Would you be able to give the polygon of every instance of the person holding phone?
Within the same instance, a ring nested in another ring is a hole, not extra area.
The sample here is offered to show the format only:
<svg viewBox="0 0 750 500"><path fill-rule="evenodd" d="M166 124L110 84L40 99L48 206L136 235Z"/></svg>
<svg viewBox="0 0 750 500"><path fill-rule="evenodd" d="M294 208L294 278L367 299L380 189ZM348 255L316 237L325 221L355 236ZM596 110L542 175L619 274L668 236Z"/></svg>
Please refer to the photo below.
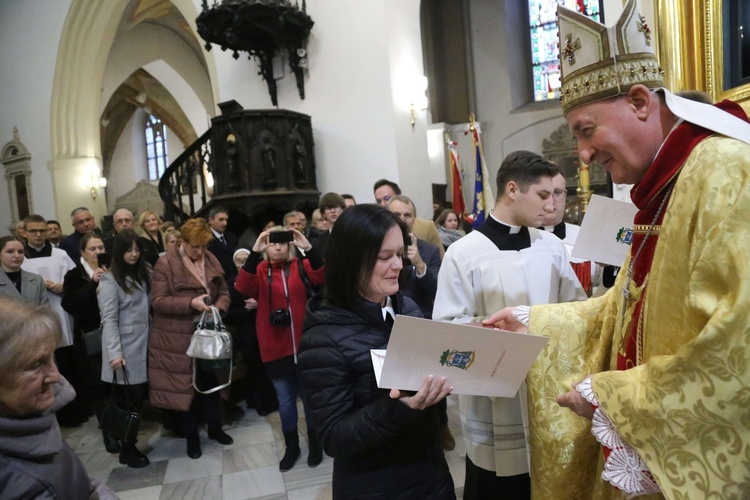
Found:
<svg viewBox="0 0 750 500"><path fill-rule="evenodd" d="M102 387L98 377L101 372L101 353L91 356L87 355L83 344L82 335L98 328L101 322L97 293L101 278L108 270L109 262L102 237L93 232L83 236L80 242L80 258L75 268L67 272L64 277L63 286L62 306L73 318L75 369L69 380L75 389L76 397L70 405L80 406L80 411L86 415L90 414L92 407L100 412L103 401ZM114 437L103 431L103 440L108 453L120 453L121 445Z"/></svg>
<svg viewBox="0 0 750 500"><path fill-rule="evenodd" d="M324 271L322 257L299 230L285 231L280 225L260 233L248 258L239 273L235 287L242 294L257 300L256 329L261 357L277 395L285 445L285 453L278 467L283 472L292 468L301 454L297 425L297 398L301 393L297 358L302 332L302 326L308 295L308 286L321 286L324 281ZM315 467L322 461L322 450L318 443L316 428L309 415L307 404L303 398L309 444L308 466ZM299 259L293 256L293 246L304 252L305 258Z"/></svg>

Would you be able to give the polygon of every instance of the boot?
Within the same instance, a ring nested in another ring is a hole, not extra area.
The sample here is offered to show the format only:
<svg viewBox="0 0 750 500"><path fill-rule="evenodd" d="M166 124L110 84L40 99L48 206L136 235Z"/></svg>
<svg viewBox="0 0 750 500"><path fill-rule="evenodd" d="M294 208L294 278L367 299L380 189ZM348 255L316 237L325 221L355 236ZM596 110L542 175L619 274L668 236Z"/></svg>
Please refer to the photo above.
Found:
<svg viewBox="0 0 750 500"><path fill-rule="evenodd" d="M102 431L103 440L105 448L108 453L120 453L122 448L120 442L111 434L105 431Z"/></svg>
<svg viewBox="0 0 750 500"><path fill-rule="evenodd" d="M131 468L140 468L148 466L150 463L149 459L137 449L134 442L124 442L119 456L119 462L126 465Z"/></svg>
<svg viewBox="0 0 750 500"><path fill-rule="evenodd" d="M283 434L286 448L284 456L279 464L279 469L281 472L285 472L291 469L295 464L301 453L299 445L299 437L296 428L291 432Z"/></svg>
<svg viewBox="0 0 750 500"><path fill-rule="evenodd" d="M307 462L309 467L315 467L321 463L323 458L323 451L319 444L317 434L315 430L308 427L307 431L308 435L308 444L309 450Z"/></svg>
<svg viewBox="0 0 750 500"><path fill-rule="evenodd" d="M193 459L197 459L201 457L202 453L200 445L200 440L198 432L194 431L195 432L188 433L186 437L187 445L187 454L189 458Z"/></svg>
<svg viewBox="0 0 750 500"><path fill-rule="evenodd" d="M225 445L229 445L233 443L233 438L226 433L222 430L220 425L215 426L208 426L207 433L209 438L216 441L220 444Z"/></svg>

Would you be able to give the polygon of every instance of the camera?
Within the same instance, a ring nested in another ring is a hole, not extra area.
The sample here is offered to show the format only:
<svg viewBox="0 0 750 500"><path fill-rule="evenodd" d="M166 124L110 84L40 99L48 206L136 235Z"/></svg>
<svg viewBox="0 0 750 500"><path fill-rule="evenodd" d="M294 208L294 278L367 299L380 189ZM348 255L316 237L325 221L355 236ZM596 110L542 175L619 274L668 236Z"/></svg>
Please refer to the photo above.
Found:
<svg viewBox="0 0 750 500"><path fill-rule="evenodd" d="M286 309L277 309L270 313L270 324L275 327L280 327L289 325L291 322L291 317L289 311Z"/></svg>

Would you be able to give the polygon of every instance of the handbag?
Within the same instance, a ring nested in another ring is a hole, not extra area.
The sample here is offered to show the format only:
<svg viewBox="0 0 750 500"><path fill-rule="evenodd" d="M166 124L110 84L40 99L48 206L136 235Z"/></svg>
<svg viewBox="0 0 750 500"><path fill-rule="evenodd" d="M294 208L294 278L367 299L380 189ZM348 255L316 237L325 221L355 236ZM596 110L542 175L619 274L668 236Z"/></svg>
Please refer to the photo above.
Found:
<svg viewBox="0 0 750 500"><path fill-rule="evenodd" d="M82 339L85 351L88 356L92 356L94 355L101 354L102 350L102 325L100 324L98 328L94 330L87 332L82 333Z"/></svg>
<svg viewBox="0 0 750 500"><path fill-rule="evenodd" d="M217 308L210 305L210 309L203 312L199 320L186 354L193 359L193 386L195 390L203 394L210 394L229 386L232 380L233 361L232 356L232 341L231 336L224 326ZM196 381L197 360L229 360L229 375L228 382L205 391L198 389ZM212 320L212 326L207 322Z"/></svg>
<svg viewBox="0 0 750 500"><path fill-rule="evenodd" d="M124 442L134 442L137 438L138 431L141 419L141 416L130 402L125 400L117 400L114 396L114 386L117 382L116 370L113 370L113 390L110 399L104 401L104 406L99 421L99 427L102 431L110 434ZM125 384L129 386L129 382L126 369L123 368L124 380Z"/></svg>

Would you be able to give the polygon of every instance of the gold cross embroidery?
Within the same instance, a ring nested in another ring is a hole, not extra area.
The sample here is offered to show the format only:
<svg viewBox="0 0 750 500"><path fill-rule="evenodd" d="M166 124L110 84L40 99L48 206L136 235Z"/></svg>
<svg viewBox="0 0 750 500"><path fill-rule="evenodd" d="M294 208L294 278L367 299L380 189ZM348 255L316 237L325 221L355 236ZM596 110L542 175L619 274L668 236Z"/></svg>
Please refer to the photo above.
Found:
<svg viewBox="0 0 750 500"><path fill-rule="evenodd" d="M567 34L565 38L566 44L561 54L563 58L567 58L570 65L575 65L575 51L581 48L580 38L576 38L576 40L572 42L572 34Z"/></svg>
<svg viewBox="0 0 750 500"><path fill-rule="evenodd" d="M651 31L648 25L644 16L639 14L639 20L637 26L638 31L644 33L646 44L650 46L651 44Z"/></svg>

